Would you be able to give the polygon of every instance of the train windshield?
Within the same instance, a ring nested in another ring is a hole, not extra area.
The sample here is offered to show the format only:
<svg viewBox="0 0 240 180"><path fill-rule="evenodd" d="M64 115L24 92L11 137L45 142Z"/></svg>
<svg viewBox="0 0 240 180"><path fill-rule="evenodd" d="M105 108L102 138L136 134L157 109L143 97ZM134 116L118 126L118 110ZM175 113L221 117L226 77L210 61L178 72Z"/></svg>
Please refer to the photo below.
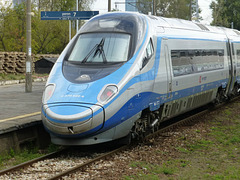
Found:
<svg viewBox="0 0 240 180"><path fill-rule="evenodd" d="M68 61L77 62L82 63L80 64L103 63L113 63L126 62L128 59L129 54L130 44L131 35L123 33L89 33L85 34L81 34L76 41L68 57Z"/></svg>

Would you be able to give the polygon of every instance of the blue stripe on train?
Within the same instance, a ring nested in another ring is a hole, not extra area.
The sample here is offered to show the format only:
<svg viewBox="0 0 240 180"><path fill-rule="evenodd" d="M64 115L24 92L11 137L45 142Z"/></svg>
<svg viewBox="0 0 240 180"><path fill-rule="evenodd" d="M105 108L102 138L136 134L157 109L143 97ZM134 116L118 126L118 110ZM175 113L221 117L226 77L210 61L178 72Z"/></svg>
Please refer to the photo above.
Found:
<svg viewBox="0 0 240 180"><path fill-rule="evenodd" d="M150 97L156 98L155 99L160 97L161 101L161 104L181 98L196 94L205 91L216 88L217 87L227 80L226 78L225 80L221 80L214 82L206 84L205 85L202 89L202 85L200 85L193 87L174 92L173 93L173 97L170 99L166 100L166 94L160 94L149 92L145 92L140 94L141 98L137 98L140 96L135 96L129 100L126 104L120 108L118 112L113 115L112 117L105 121L104 127L99 131L96 133L100 133L112 128L122 123L135 115L145 109L145 105L150 103L149 101ZM57 134L57 136L64 137L83 137L96 134L95 132L102 127L102 124L97 127L86 132L80 134L70 135L61 135ZM132 105L134 106L130 107L130 103L134 104ZM56 135L55 133L51 132L51 133Z"/></svg>

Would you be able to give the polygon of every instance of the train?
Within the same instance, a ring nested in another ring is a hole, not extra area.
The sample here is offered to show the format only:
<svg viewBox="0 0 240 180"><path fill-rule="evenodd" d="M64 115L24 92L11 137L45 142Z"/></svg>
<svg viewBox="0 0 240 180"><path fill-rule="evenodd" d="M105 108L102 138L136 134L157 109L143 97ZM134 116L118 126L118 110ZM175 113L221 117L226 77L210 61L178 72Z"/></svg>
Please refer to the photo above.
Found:
<svg viewBox="0 0 240 180"><path fill-rule="evenodd" d="M212 103L219 103L240 94L240 34L238 30L221 27L217 27L180 19L159 17L130 12L113 12L95 16L84 24L61 53L50 73L43 94L41 111L42 121L45 128L50 134L52 143L65 146L72 145L90 145L121 140L128 141L135 138L143 137L147 134L157 130L162 122L207 104Z"/></svg>

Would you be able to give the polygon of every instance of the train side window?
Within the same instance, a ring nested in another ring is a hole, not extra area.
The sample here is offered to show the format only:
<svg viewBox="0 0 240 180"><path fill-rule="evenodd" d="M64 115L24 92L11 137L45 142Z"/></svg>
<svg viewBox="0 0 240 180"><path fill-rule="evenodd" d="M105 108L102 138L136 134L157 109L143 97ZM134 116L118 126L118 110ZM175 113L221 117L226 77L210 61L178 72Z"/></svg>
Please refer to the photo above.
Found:
<svg viewBox="0 0 240 180"><path fill-rule="evenodd" d="M184 75L201 72L219 69L224 68L224 50L218 49L209 50L203 49L198 49L194 50L171 50L171 55L172 65L174 76L179 76ZM239 66L240 64L240 50L236 51L239 55Z"/></svg>
<svg viewBox="0 0 240 180"><path fill-rule="evenodd" d="M149 61L153 55L154 49L153 51L153 47L152 40L150 39L148 44L146 48L145 54L142 62L142 68L140 69L143 69Z"/></svg>

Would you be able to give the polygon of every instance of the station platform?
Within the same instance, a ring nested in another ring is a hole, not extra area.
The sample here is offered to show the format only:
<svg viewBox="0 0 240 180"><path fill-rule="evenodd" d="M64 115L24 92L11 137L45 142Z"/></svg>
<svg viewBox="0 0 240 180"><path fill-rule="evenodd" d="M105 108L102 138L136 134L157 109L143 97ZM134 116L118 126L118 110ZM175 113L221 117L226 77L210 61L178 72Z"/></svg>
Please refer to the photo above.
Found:
<svg viewBox="0 0 240 180"><path fill-rule="evenodd" d="M43 93L46 82L33 82L32 87L32 92L28 93L25 92L25 83L6 85L0 86L0 135L3 134L7 133L20 129L31 126L37 123L41 123L41 115L40 110L41 112L42 93Z"/></svg>

